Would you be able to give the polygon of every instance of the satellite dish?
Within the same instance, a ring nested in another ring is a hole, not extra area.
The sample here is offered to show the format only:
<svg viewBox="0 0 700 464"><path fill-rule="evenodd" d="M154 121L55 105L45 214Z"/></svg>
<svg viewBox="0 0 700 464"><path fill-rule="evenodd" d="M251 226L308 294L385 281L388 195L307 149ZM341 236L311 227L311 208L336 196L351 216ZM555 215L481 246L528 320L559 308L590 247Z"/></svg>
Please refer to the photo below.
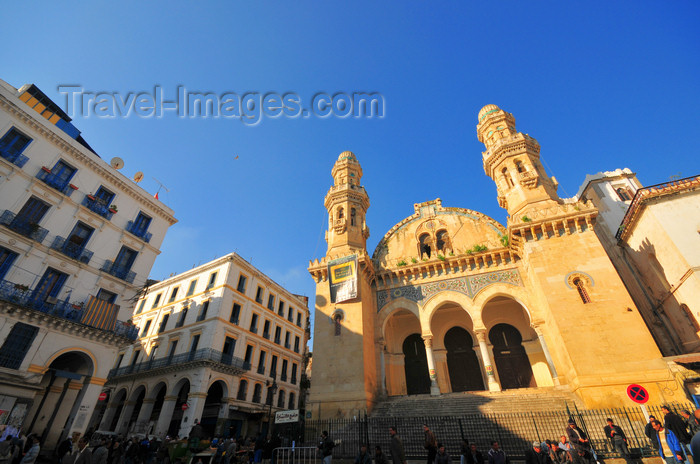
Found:
<svg viewBox="0 0 700 464"><path fill-rule="evenodd" d="M137 183L138 183L142 180L144 176L143 172L139 171L136 173L135 174L133 180Z"/></svg>
<svg viewBox="0 0 700 464"><path fill-rule="evenodd" d="M121 158L117 157L115 157L111 159L110 163L111 167L118 170L124 167L124 162Z"/></svg>

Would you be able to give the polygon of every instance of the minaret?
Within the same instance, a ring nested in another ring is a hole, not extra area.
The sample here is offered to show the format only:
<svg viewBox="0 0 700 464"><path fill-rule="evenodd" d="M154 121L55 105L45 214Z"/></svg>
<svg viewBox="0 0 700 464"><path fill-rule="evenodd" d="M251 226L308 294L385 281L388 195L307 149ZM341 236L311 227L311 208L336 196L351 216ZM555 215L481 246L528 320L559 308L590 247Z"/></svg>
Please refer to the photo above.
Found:
<svg viewBox="0 0 700 464"><path fill-rule="evenodd" d="M535 205L545 207L552 203L559 203L556 180L547 175L539 159L540 147L537 141L528 135L516 131L515 118L495 105L485 105L478 114L479 121L477 125L478 140L485 144L486 150L482 153L485 172L497 184L499 205L505 208L512 217L519 218L527 206Z"/></svg>
<svg viewBox="0 0 700 464"><path fill-rule="evenodd" d="M369 206L369 198L364 188L360 184L362 173L362 169L355 155L349 151L341 153L331 172L334 180L334 184L326 195L324 204L329 214L329 223L326 238L328 245L327 256L340 256L358 252L366 249L366 241L369 236L369 230L365 223L366 213Z"/></svg>

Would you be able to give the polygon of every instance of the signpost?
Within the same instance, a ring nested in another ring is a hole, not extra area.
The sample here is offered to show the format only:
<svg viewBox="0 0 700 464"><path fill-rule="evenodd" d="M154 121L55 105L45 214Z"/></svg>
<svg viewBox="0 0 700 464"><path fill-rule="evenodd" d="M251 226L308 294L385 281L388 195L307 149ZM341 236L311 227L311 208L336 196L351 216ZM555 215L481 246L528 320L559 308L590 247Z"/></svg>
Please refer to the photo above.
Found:
<svg viewBox="0 0 700 464"><path fill-rule="evenodd" d="M627 387L627 394L630 399L635 402L639 404L642 411L644 415L645 420L647 420L649 416L648 411L645 405L649 399L649 393L645 388L640 385L636 384L632 384Z"/></svg>

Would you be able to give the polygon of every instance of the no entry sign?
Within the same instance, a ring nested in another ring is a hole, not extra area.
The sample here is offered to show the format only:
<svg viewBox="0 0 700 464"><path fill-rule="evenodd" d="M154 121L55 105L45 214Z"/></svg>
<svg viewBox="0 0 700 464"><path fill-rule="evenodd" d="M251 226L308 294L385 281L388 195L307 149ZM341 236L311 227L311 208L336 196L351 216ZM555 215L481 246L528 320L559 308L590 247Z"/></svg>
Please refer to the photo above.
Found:
<svg viewBox="0 0 700 464"><path fill-rule="evenodd" d="M649 393L645 388L640 385L636 384L632 384L627 387L627 393L630 399L635 402L641 404L648 402L649 398Z"/></svg>

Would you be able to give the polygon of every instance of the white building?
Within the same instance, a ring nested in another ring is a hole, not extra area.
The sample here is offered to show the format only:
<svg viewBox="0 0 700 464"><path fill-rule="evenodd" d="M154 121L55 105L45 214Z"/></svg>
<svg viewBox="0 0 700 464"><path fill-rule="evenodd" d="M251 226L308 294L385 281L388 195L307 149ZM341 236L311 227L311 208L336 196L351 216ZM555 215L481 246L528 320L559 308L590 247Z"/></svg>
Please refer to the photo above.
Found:
<svg viewBox="0 0 700 464"><path fill-rule="evenodd" d="M92 150L64 112L33 84L17 89L0 80L0 424L22 425L25 430L43 436L42 449L51 450L62 436L84 431L117 352L136 338L135 328L125 322L131 315L129 301L145 283L168 228L176 222L172 211L115 169Z"/></svg>
<svg viewBox="0 0 700 464"><path fill-rule="evenodd" d="M133 318L140 331L139 341L120 353L108 380L109 399L101 403L104 408L93 420L100 430L116 431L121 434L149 432L156 435L187 436L196 418L209 435L248 436L267 430L268 416L279 410L297 409L304 356L308 337L308 298L292 294L276 283L234 252L204 265L150 286L145 295L137 303Z"/></svg>

